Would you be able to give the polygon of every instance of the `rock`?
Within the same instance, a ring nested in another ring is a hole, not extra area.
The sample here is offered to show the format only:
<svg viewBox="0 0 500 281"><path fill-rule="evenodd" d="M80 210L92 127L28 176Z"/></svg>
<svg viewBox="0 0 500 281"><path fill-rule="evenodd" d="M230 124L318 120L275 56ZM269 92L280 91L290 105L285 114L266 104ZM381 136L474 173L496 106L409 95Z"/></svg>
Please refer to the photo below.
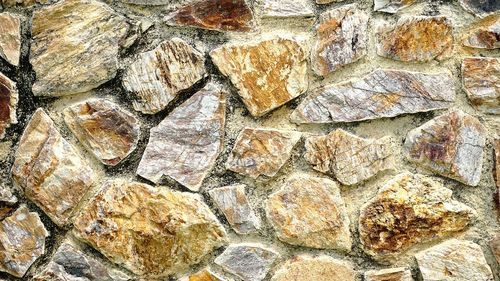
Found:
<svg viewBox="0 0 500 281"><path fill-rule="evenodd" d="M286 18L289 17L314 17L314 11L311 4L310 0L264 0L262 4L262 16L265 17Z"/></svg>
<svg viewBox="0 0 500 281"><path fill-rule="evenodd" d="M324 123L351 122L399 116L397 115L430 111L449 107L455 99L455 92L454 81L449 73L429 74L396 70L378 69L360 79L323 87L317 89L307 96L291 115L291 121L298 124L307 123Z"/></svg>
<svg viewBox="0 0 500 281"><path fill-rule="evenodd" d="M162 176L168 176L193 191L198 191L204 179L214 166L216 159L223 148L223 144L225 120L225 94L213 85L209 84L171 112L159 125L151 129L149 141L138 167L137 174L155 183L160 182Z"/></svg>
<svg viewBox="0 0 500 281"><path fill-rule="evenodd" d="M43 109L38 108L26 127L18 145L12 170L13 179L24 192L26 196L47 214L57 225L62 226L68 223L77 206L93 183L93 172L76 151L74 147L63 138L53 122Z"/></svg>
<svg viewBox="0 0 500 281"><path fill-rule="evenodd" d="M378 28L376 33L377 43L377 54L380 56L404 62L425 62L433 60L443 60L451 56L453 48L453 30L450 21L444 17L435 17L417 16L413 17L400 18L396 24L388 23Z"/></svg>
<svg viewBox="0 0 500 281"><path fill-rule="evenodd" d="M467 10L477 15L481 16L498 11L500 11L500 3L496 0L460 0L459 2L462 7Z"/></svg>
<svg viewBox="0 0 500 281"><path fill-rule="evenodd" d="M223 74L229 77L232 83L238 90L239 94L250 113L255 117L259 117L299 96L308 89L307 66L307 54L294 39L275 38L254 43L243 43L232 45L224 45L210 52L210 56L215 64Z"/></svg>
<svg viewBox="0 0 500 281"><path fill-rule="evenodd" d="M378 139L364 139L340 129L338 129L325 136L313 137L308 138L305 144L306 150L305 157L306 161L312 165L315 170L332 175L344 185L351 185L359 183L372 177L382 171L394 169L395 161L393 153L394 149L393 140L388 136Z"/></svg>
<svg viewBox="0 0 500 281"><path fill-rule="evenodd" d="M473 58L465 58L462 64L462 72L463 86L471 103L478 110L490 114L500 114L500 59L496 58L486 58L477 57Z"/></svg>
<svg viewBox="0 0 500 281"><path fill-rule="evenodd" d="M372 270L366 271L364 275L365 279L363 280L368 281L413 281L412 275L410 270L405 268L391 268L387 269L377 270Z"/></svg>
<svg viewBox="0 0 500 281"><path fill-rule="evenodd" d="M120 180L113 180L105 183L91 201L80 213L75 222L74 232L77 237L85 241L112 261L123 266L134 273L150 280L156 278L165 277L173 273L180 272L199 262L205 255L226 243L226 233L209 208L197 194L177 192L164 187L153 187L145 184Z"/></svg>
<svg viewBox="0 0 500 281"><path fill-rule="evenodd" d="M39 4L46 4L52 1L50 0L0 0L0 2L3 6L5 8L19 6L25 7L32 6L38 3Z"/></svg>
<svg viewBox="0 0 500 281"><path fill-rule="evenodd" d="M495 155L494 160L494 177L496 181L496 185L498 189L499 198L498 199L498 203L500 207L500 139L494 141L494 151Z"/></svg>
<svg viewBox="0 0 500 281"><path fill-rule="evenodd" d="M359 224L360 239L364 249L367 253L380 259L389 258L409 249L414 245L452 234L464 230L476 216L476 212L466 205L452 199L452 191L429 177L417 174L402 173L390 180L381 188L376 196L363 205L360 211Z"/></svg>
<svg viewBox="0 0 500 281"><path fill-rule="evenodd" d="M89 151L104 164L113 166L118 164L130 154L136 147L139 139L140 129L139 120L132 114L120 108L120 106L104 99L91 99L84 102L70 106L64 110L64 119L66 124L82 144Z"/></svg>
<svg viewBox="0 0 500 281"><path fill-rule="evenodd" d="M204 269L196 273L180 279L180 281L224 281L223 279L217 276L209 270L208 269Z"/></svg>
<svg viewBox="0 0 500 281"><path fill-rule="evenodd" d="M342 260L338 260L326 255L322 255L315 257L303 254L298 256L293 257L285 262L275 273L271 280L274 281L316 281L320 280L337 281L355 281L356 272L354 270L351 264Z"/></svg>
<svg viewBox="0 0 500 281"><path fill-rule="evenodd" d="M21 22L17 16L6 12L4 13L0 13L0 57L1 57L11 64L15 66L19 65L21 42L20 26Z"/></svg>
<svg viewBox="0 0 500 281"><path fill-rule="evenodd" d="M170 4L173 2L170 0L121 0L121 2L130 4L139 5L149 5L153 6L160 5L165 5Z"/></svg>
<svg viewBox="0 0 500 281"><path fill-rule="evenodd" d="M490 242L490 247L495 258L500 265L500 234L497 234Z"/></svg>
<svg viewBox="0 0 500 281"><path fill-rule="evenodd" d="M18 101L18 92L16 84L6 76L0 72L0 140L5 137L5 130L12 124L17 124L17 118L16 113Z"/></svg>
<svg viewBox="0 0 500 281"><path fill-rule="evenodd" d="M328 4L334 2L340 2L345 0L316 0L316 3L319 4Z"/></svg>
<svg viewBox="0 0 500 281"><path fill-rule="evenodd" d="M285 185L278 191L270 195L266 203L266 213L268 220L275 230L278 238L284 242L294 245L303 246L320 249L335 249L345 251L350 251L352 244L349 227L350 223L344 202L340 195L340 191L336 183L328 179L312 177L295 177L285 183Z"/></svg>
<svg viewBox="0 0 500 281"><path fill-rule="evenodd" d="M179 95L181 91L186 90L206 76L205 65L205 60L202 54L181 39L175 38L162 43L152 51L139 54L138 59L128 67L123 79L123 84L126 90L133 93L134 97L133 103L134 109L146 114L154 114L162 110Z"/></svg>
<svg viewBox="0 0 500 281"><path fill-rule="evenodd" d="M350 4L322 13L319 19L319 24L316 28L316 40L311 52L311 63L313 71L320 76L324 76L346 65L357 61L367 54L368 35L367 30L369 16L363 11L358 9L358 4Z"/></svg>
<svg viewBox="0 0 500 281"><path fill-rule="evenodd" d="M415 255L419 269L422 275L423 281L444 280L489 281L494 280L491 270L483 254L481 247L473 242L462 240L451 239L421 252Z"/></svg>
<svg viewBox="0 0 500 281"><path fill-rule="evenodd" d="M438 174L472 186L477 186L480 181L483 161L486 133L486 129L478 119L459 110L455 110L437 117L431 120L419 127L410 131L407 136L404 145L407 156L409 160L421 166Z"/></svg>
<svg viewBox="0 0 500 281"><path fill-rule="evenodd" d="M462 42L464 46L481 49L500 49L500 14L495 14L497 15L492 15L481 20L471 26L468 31L466 31Z"/></svg>
<svg viewBox="0 0 500 281"><path fill-rule="evenodd" d="M270 177L274 177L291 156L292 150L299 141L301 137L301 132L285 131L270 129L244 128L238 136L226 163L226 168L234 172L251 177L255 179L263 175Z"/></svg>
<svg viewBox="0 0 500 281"><path fill-rule="evenodd" d="M0 184L0 202L6 204L11 205L17 203L17 198L13 193L12 189Z"/></svg>
<svg viewBox="0 0 500 281"><path fill-rule="evenodd" d="M415 3L417 1L415 0L375 0L374 3L374 11L377 11L389 13L396 13L400 10L405 8Z"/></svg>
<svg viewBox="0 0 500 281"><path fill-rule="evenodd" d="M40 219L37 213L29 211L25 205L21 205L12 215L0 222L0 271L6 272L14 276L19 278L23 277L33 263L41 256L45 253L45 239L49 234Z"/></svg>

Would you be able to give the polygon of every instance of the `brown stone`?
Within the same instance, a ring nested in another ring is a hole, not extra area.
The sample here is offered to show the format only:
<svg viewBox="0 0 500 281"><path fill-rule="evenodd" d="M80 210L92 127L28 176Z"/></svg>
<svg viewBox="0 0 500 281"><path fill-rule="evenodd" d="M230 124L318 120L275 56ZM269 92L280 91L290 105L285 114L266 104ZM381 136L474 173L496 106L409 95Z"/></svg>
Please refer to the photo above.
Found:
<svg viewBox="0 0 500 281"><path fill-rule="evenodd" d="M463 86L471 103L476 109L485 113L494 114L500 114L500 59L496 58L489 58L475 57L473 58L465 58L462 64L462 74Z"/></svg>
<svg viewBox="0 0 500 281"><path fill-rule="evenodd" d="M482 16L499 11L500 11L500 2L497 0L460 0L459 2L463 8L477 15Z"/></svg>
<svg viewBox="0 0 500 281"><path fill-rule="evenodd" d="M223 281L223 279L217 276L209 270L208 269L204 269L194 274L189 275L189 276L181 278L180 281Z"/></svg>
<svg viewBox="0 0 500 281"><path fill-rule="evenodd" d="M19 65L21 43L20 26L21 22L19 18L13 14L7 13L0 13L0 57L1 57L11 64L15 66Z"/></svg>
<svg viewBox="0 0 500 281"><path fill-rule="evenodd" d="M372 270L365 272L364 277L365 275L365 281L413 281L412 275L410 270L405 268L390 268L388 269L376 270Z"/></svg>
<svg viewBox="0 0 500 281"><path fill-rule="evenodd" d="M5 138L5 130L12 124L17 124L17 115L16 113L18 101L18 92L16 84L11 80L0 72L0 139Z"/></svg>
<svg viewBox="0 0 500 281"><path fill-rule="evenodd" d="M500 233L498 233L490 242L489 244L493 254L498 263L500 264Z"/></svg>
<svg viewBox="0 0 500 281"><path fill-rule="evenodd" d="M415 3L417 1L415 0L375 0L374 3L374 11L377 11L389 13L396 13L400 10L405 8Z"/></svg>
<svg viewBox="0 0 500 281"><path fill-rule="evenodd" d="M496 14L487 17L477 22L470 27L465 33L463 40L463 45L474 48L483 49L496 49L500 48L500 14Z"/></svg>
<svg viewBox="0 0 500 281"><path fill-rule="evenodd" d="M356 281L356 273L352 265L348 262L342 260L338 260L326 255L314 256L307 255L303 255L295 256L285 262L276 272L270 281L317 281L321 280L336 281Z"/></svg>

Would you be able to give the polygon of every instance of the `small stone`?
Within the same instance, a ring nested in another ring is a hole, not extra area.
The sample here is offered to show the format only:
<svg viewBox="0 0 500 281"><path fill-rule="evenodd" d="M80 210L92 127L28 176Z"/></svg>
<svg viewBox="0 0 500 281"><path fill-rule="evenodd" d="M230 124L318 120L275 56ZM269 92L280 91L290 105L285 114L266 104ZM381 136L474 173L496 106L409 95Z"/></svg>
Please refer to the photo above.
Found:
<svg viewBox="0 0 500 281"><path fill-rule="evenodd" d="M497 0L460 0L459 2L462 7L467 10L477 15L481 16L496 12L496 11L500 11L500 2Z"/></svg>
<svg viewBox="0 0 500 281"><path fill-rule="evenodd" d="M209 270L208 269L204 269L196 273L180 279L180 281L224 281L223 279L217 276Z"/></svg>
<svg viewBox="0 0 500 281"><path fill-rule="evenodd" d="M393 117L404 114L432 111L449 107L455 99L455 83L450 73L429 74L396 70L378 69L360 79L319 88L307 96L291 115L291 121L298 124L309 123L325 123L352 122L382 118Z"/></svg>
<svg viewBox="0 0 500 281"><path fill-rule="evenodd" d="M230 78L231 82L238 90L239 94L250 113L255 117L259 117L274 109L279 107L302 94L308 89L307 66L307 55L297 41L291 39L275 38L254 43L241 43L233 45L225 45L211 51L210 55L213 61L222 73Z"/></svg>
<svg viewBox="0 0 500 281"><path fill-rule="evenodd" d="M0 139L5 138L5 130L12 124L17 124L17 118L16 113L18 101L18 92L16 84L11 80L0 72Z"/></svg>
<svg viewBox="0 0 500 281"><path fill-rule="evenodd" d="M365 281L413 281L412 275L410 270L405 268L390 268L388 269L376 270L372 270L365 272L364 277L365 275Z"/></svg>
<svg viewBox="0 0 500 281"><path fill-rule="evenodd" d="M120 180L113 180L105 183L91 201L80 213L75 222L74 232L77 237L85 241L112 261L123 266L141 277L158 278L182 271L199 262L203 257L222 245L226 242L226 233L209 208L197 194L177 192L164 187L153 187L145 184Z"/></svg>
<svg viewBox="0 0 500 281"><path fill-rule="evenodd" d="M266 203L266 214L269 221L275 230L278 238L283 241L290 244L320 249L335 249L345 251L349 251L352 246L352 242L349 227L350 223L344 202L340 195L340 191L336 183L328 179L312 177L295 177L290 180L278 191L270 195Z"/></svg>
<svg viewBox="0 0 500 281"><path fill-rule="evenodd" d="M478 119L459 110L455 110L437 117L431 120L419 127L410 131L407 136L404 145L408 159L415 163L440 175L453 179L471 186L477 186L481 178L481 173L482 169L485 144L486 129Z"/></svg>
<svg viewBox="0 0 500 281"><path fill-rule="evenodd" d="M293 257L278 269L271 280L274 281L316 281L320 280L337 281L355 281L356 273L350 263L342 260L338 260L326 255L322 255L315 257L303 254L298 256Z"/></svg>
<svg viewBox="0 0 500 281"><path fill-rule="evenodd" d="M92 99L69 107L64 110L64 119L66 124L82 144L89 151L104 164L113 166L118 164L130 154L136 147L139 139L140 129L139 121L130 113L122 109L116 104L103 99Z"/></svg>
<svg viewBox="0 0 500 281"><path fill-rule="evenodd" d="M15 66L19 65L21 43L20 26L21 22L19 18L13 14L7 13L0 13L0 57L1 57L11 64Z"/></svg>
<svg viewBox="0 0 500 281"><path fill-rule="evenodd" d="M463 40L463 45L474 48L483 49L500 49L500 14L495 14L497 15L492 15L485 18L472 25L466 33Z"/></svg>
<svg viewBox="0 0 500 281"><path fill-rule="evenodd" d="M314 11L309 0L264 0L262 8L262 16L265 17L286 18L289 17L314 17Z"/></svg>
<svg viewBox="0 0 500 281"><path fill-rule="evenodd" d="M375 0L374 3L374 11L377 11L389 13L396 13L400 10L405 8L415 3L417 1L415 0Z"/></svg>
<svg viewBox="0 0 500 281"><path fill-rule="evenodd" d="M486 58L477 57L473 58L465 58L462 64L462 72L463 86L471 103L478 110L490 114L500 114L500 59L496 58Z"/></svg>
<svg viewBox="0 0 500 281"><path fill-rule="evenodd" d="M490 244L489 244L493 254L498 263L500 264L500 234L499 232L490 242Z"/></svg>
<svg viewBox="0 0 500 281"><path fill-rule="evenodd" d="M41 4L46 4L52 1L50 0L0 0L0 2L3 6L5 8L19 6L26 7L35 5L36 3Z"/></svg>
<svg viewBox="0 0 500 281"><path fill-rule="evenodd" d="M206 73L205 68L205 60L202 53L198 51L181 39L177 38L173 38L160 44L158 47L151 51L139 54L138 59L128 67L123 79L123 84L126 90L133 93L134 97L133 103L134 109L146 114L154 114L162 110L179 95L181 91L186 90L205 77Z"/></svg>
<svg viewBox="0 0 500 281"><path fill-rule="evenodd" d="M193 191L198 191L204 179L214 166L217 158L223 147L225 119L225 94L214 85L209 84L171 112L159 125L151 129L149 141L138 167L137 174L155 183L159 183L163 176L168 176Z"/></svg>
<svg viewBox="0 0 500 281"><path fill-rule="evenodd" d="M39 108L32 116L21 138L16 152L12 171L13 179L24 192L26 196L47 214L57 225L62 226L68 223L77 206L93 183L93 172L77 152L74 147L63 138L53 122L43 109Z"/></svg>
<svg viewBox="0 0 500 281"><path fill-rule="evenodd" d="M451 239L421 252L415 255L423 281L446 280L489 281L493 281L494 279L492 272L485 258L480 246L470 241Z"/></svg>
<svg viewBox="0 0 500 281"><path fill-rule="evenodd" d="M291 156L292 150L299 141L301 137L301 133L292 131L283 131L271 129L265 129L245 128L240 133L237 138L232 151L226 163L226 168L234 172L251 177L255 179L263 175L270 177L274 177Z"/></svg>

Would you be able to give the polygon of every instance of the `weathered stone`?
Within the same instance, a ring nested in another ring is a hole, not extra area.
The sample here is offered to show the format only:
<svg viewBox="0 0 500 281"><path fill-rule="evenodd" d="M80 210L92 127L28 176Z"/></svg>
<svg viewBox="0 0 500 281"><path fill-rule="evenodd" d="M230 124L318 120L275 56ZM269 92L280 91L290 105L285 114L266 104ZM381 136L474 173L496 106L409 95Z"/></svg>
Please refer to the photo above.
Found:
<svg viewBox="0 0 500 281"><path fill-rule="evenodd" d="M328 4L334 2L340 2L345 0L316 0L316 3L319 4Z"/></svg>
<svg viewBox="0 0 500 281"><path fill-rule="evenodd" d="M463 86L471 103L476 109L489 114L500 114L500 59L496 58L486 58L477 57L473 58L465 58L462 64L462 72Z"/></svg>
<svg viewBox="0 0 500 281"><path fill-rule="evenodd" d="M320 123L351 122L396 116L404 114L430 111L449 107L455 99L455 90L453 78L447 73L431 74L394 70L377 69L361 79L323 87L317 89L307 96L292 114L290 119L295 123Z"/></svg>
<svg viewBox="0 0 500 281"><path fill-rule="evenodd" d="M350 223L344 202L340 195L340 191L336 183L328 179L312 177L295 177L290 180L278 191L270 195L266 203L266 214L270 223L274 228L279 239L290 244L322 249L336 249L346 251L350 251L352 244L349 227Z"/></svg>
<svg viewBox="0 0 500 281"><path fill-rule="evenodd" d="M393 153L394 150L393 141L390 137L385 137L378 139L364 139L340 129L338 129L325 136L313 137L308 138L305 144L306 150L305 157L306 161L312 165L315 170L332 175L344 185L353 185L368 179L372 177L381 171L393 169L395 160Z"/></svg>
<svg viewBox="0 0 500 281"><path fill-rule="evenodd" d="M375 0L374 3L374 11L377 11L389 13L396 13L400 10L409 6L415 3L417 1L415 0Z"/></svg>
<svg viewBox="0 0 500 281"><path fill-rule="evenodd" d="M16 84L11 80L0 72L0 139L4 138L6 128L10 127L11 124L17 124L17 118L16 113L18 101L18 92Z"/></svg>
<svg viewBox="0 0 500 281"><path fill-rule="evenodd" d="M468 185L475 186L479 183L481 176L485 143L486 128L481 123L478 119L459 110L455 110L437 117L408 133L404 145L408 159L415 163L440 175L459 181Z"/></svg>
<svg viewBox="0 0 500 281"><path fill-rule="evenodd" d="M425 62L433 60L442 60L449 57L452 53L454 40L452 27L450 21L444 17L435 17L417 16L415 17L409 17L400 19L396 24L388 23L378 28L376 36L377 38L377 55L405 62Z"/></svg>
<svg viewBox="0 0 500 281"><path fill-rule="evenodd" d="M337 281L355 281L356 272L354 270L352 265L345 261L335 259L325 255L315 257L308 255L299 255L287 260L286 263L279 268L271 279L273 281L316 281L320 280Z"/></svg>
<svg viewBox="0 0 500 281"><path fill-rule="evenodd" d="M21 23L19 18L13 14L7 13L0 13L0 57L1 57L11 64L15 66L19 65L21 43L20 26Z"/></svg>
<svg viewBox="0 0 500 281"><path fill-rule="evenodd" d="M92 184L93 180L93 172L76 151L61 135L50 118L40 107L34 114L26 127L18 145L12 170L13 179L22 189L27 197L39 207L57 224L61 226L68 223L76 207Z"/></svg>
<svg viewBox="0 0 500 281"><path fill-rule="evenodd" d="M104 164L113 166L117 164L127 157L136 147L139 139L140 128L139 122L136 117L121 108L116 104L103 99L92 99L69 107L64 110L64 120L73 133L84 146L89 151Z"/></svg>
<svg viewBox="0 0 500 281"><path fill-rule="evenodd" d="M494 279L492 272L485 258L480 246L470 241L451 239L421 252L415 255L423 281L446 280L489 281L493 281Z"/></svg>
<svg viewBox="0 0 500 281"><path fill-rule="evenodd" d="M172 2L172 0L121 0L121 2L130 4L139 5L152 5L150 6L162 5L171 4Z"/></svg>
<svg viewBox="0 0 500 281"><path fill-rule="evenodd" d="M412 275L410 270L405 268L390 268L388 269L376 270L372 270L365 272L364 277L365 275L365 281L413 281Z"/></svg>
<svg viewBox="0 0 500 281"><path fill-rule="evenodd" d="M368 35L367 30L369 16L363 11L358 9L358 4L350 4L322 13L319 19L319 24L316 28L316 41L311 52L311 60L312 68L317 75L324 76L346 65L357 61L367 54Z"/></svg>
<svg viewBox="0 0 500 281"><path fill-rule="evenodd" d="M189 275L189 276L181 278L180 281L223 281L223 279L217 276L209 270L208 269L204 269L194 274Z"/></svg>
<svg viewBox="0 0 500 281"><path fill-rule="evenodd" d="M225 118L225 94L210 83L178 107L157 126L151 129L149 141L138 167L137 174L155 183L160 182L162 176L168 176L193 191L199 190L203 180L213 167L216 159L222 150L224 134Z"/></svg>
<svg viewBox="0 0 500 281"><path fill-rule="evenodd" d="M9 204L13 204L17 203L17 198L13 193L12 189L0 184L0 202L3 203Z"/></svg>
<svg viewBox="0 0 500 281"><path fill-rule="evenodd" d="M309 0L264 0L262 4L262 17L274 17L278 18L295 17L314 17L314 11Z"/></svg>
<svg viewBox="0 0 500 281"><path fill-rule="evenodd" d="M148 114L153 114L162 110L172 101L176 98L181 91L188 89L205 76L205 60L202 54L181 39L174 38L162 43L152 51L139 54L138 59L128 67L123 79L123 84L126 89L134 94L134 98L133 105L135 110Z"/></svg>
<svg viewBox="0 0 500 281"><path fill-rule="evenodd" d="M88 243L115 263L120 264L134 273L144 277L155 278L163 277L184 270L200 261L202 257L224 244L226 240L226 232L198 194L176 192L163 187L152 187L145 184L120 180L114 180L104 184L96 195L82 211L76 219L74 232L76 236Z"/></svg>
<svg viewBox="0 0 500 281"><path fill-rule="evenodd" d="M407 173L403 173L390 180L379 190L378 194L361 208L359 222L360 239L366 252L379 258L383 259L407 250L417 244L464 230L476 215L475 211L466 205L452 199L452 191L433 179L422 175Z"/></svg>
<svg viewBox="0 0 500 281"><path fill-rule="evenodd" d="M471 26L469 30L465 32L465 35L463 39L463 45L474 48L485 49L496 49L500 48L500 14L496 14L487 17L479 21Z"/></svg>
<svg viewBox="0 0 500 281"><path fill-rule="evenodd" d="M50 0L0 0L0 2L5 8L10 7L20 6L25 7L31 6L36 4L37 3L42 4L46 4L52 1Z"/></svg>
<svg viewBox="0 0 500 281"><path fill-rule="evenodd" d="M463 8L477 15L481 16L498 11L500 11L500 2L497 0L460 0L459 2Z"/></svg>
<svg viewBox="0 0 500 281"><path fill-rule="evenodd" d="M493 170L494 174L494 178L496 182L496 185L498 189L498 204L500 207L500 139L494 141L494 155L495 153L494 162L494 168Z"/></svg>
<svg viewBox="0 0 500 281"><path fill-rule="evenodd" d="M489 244L495 258L500 265L500 233L499 233L491 240Z"/></svg>
<svg viewBox="0 0 500 281"><path fill-rule="evenodd" d="M213 61L222 73L229 77L234 86L238 89L239 94L250 113L255 117L259 117L299 96L308 89L307 68L307 54L294 39L275 38L254 43L243 43L235 45L225 45L211 51L210 55Z"/></svg>
<svg viewBox="0 0 500 281"><path fill-rule="evenodd" d="M301 137L301 133L292 131L283 131L271 129L263 129L245 128L240 133L237 138L232 151L226 163L226 168L237 173L255 178L264 175L268 177L274 177L280 169L290 157L293 149Z"/></svg>

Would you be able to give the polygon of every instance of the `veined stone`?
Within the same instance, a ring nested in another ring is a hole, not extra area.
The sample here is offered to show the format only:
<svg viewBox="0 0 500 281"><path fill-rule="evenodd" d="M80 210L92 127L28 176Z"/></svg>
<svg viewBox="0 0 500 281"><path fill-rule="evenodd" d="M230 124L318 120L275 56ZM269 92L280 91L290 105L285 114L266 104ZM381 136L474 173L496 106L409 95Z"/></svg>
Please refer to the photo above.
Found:
<svg viewBox="0 0 500 281"><path fill-rule="evenodd" d="M500 11L500 3L496 0L460 0L459 2L463 8L477 15L481 16L498 11Z"/></svg>
<svg viewBox="0 0 500 281"><path fill-rule="evenodd" d="M485 113L494 114L500 114L500 59L496 58L488 58L476 57L474 58L465 58L462 64L462 73L463 85L470 101L475 108Z"/></svg>
<svg viewBox="0 0 500 281"><path fill-rule="evenodd" d="M42 4L46 4L50 2L50 0L0 0L0 2L3 6L5 8L19 6L26 7L34 5L37 3Z"/></svg>
<svg viewBox="0 0 500 281"><path fill-rule="evenodd" d="M310 0L263 0L262 7L262 17L274 17L278 18L295 17L314 17L314 11L311 4Z"/></svg>
<svg viewBox="0 0 500 281"><path fill-rule="evenodd" d="M374 11L377 11L389 13L396 13L400 10L409 6L415 3L417 1L415 0L375 0L374 3Z"/></svg>
<svg viewBox="0 0 500 281"><path fill-rule="evenodd" d="M277 173L290 157L293 149L301 137L301 133L292 131L283 131L271 129L263 129L245 128L240 133L237 138L232 151L226 163L226 168L234 172L251 177L255 179L263 175L270 177L274 177Z"/></svg>
<svg viewBox="0 0 500 281"><path fill-rule="evenodd" d="M490 247L496 260L500 265L500 234L499 232L490 242Z"/></svg>
<svg viewBox="0 0 500 281"><path fill-rule="evenodd" d="M75 222L74 232L77 237L85 241L114 262L123 266L134 273L143 277L158 278L182 271L199 262L205 255L226 243L226 233L209 208L197 194L172 191L164 187L152 187L145 184L120 180L114 180L104 184L96 195L80 213Z"/></svg>
<svg viewBox="0 0 500 281"><path fill-rule="evenodd" d="M0 13L0 57L1 57L11 64L15 66L19 66L20 50L21 46L20 23L21 25L20 19L16 16L12 14L8 13Z"/></svg>
<svg viewBox="0 0 500 281"><path fill-rule="evenodd" d="M288 260L275 273L271 280L274 281L316 281L320 280L337 281L355 281L356 273L351 264L345 261L335 259L329 256L323 255L315 257L308 255L299 255Z"/></svg>
<svg viewBox="0 0 500 281"><path fill-rule="evenodd" d="M213 61L222 73L230 78L231 82L238 89L239 94L247 108L254 117L259 117L299 96L308 89L307 66L307 54L294 39L275 38L254 43L243 43L236 45L225 45L211 51L210 55Z"/></svg>
<svg viewBox="0 0 500 281"><path fill-rule="evenodd" d="M485 49L496 49L500 48L500 14L496 14L487 17L483 19L472 25L470 29L466 33L463 40L463 45L474 48Z"/></svg>
<svg viewBox="0 0 500 281"><path fill-rule="evenodd" d="M286 243L320 249L336 249L344 251L350 251L352 244L349 227L350 222L347 213L344 202L340 195L340 191L336 183L328 179L312 177L295 177L287 182L280 190L270 195L266 203L266 214L269 221L275 230L278 238Z"/></svg>
<svg viewBox="0 0 500 281"><path fill-rule="evenodd" d="M0 140L5 136L5 130L12 124L17 124L17 118L16 113L18 101L18 92L16 84L11 80L0 72Z"/></svg>
<svg viewBox="0 0 500 281"><path fill-rule="evenodd" d="M378 69L360 79L323 87L317 89L307 96L291 115L291 121L298 124L307 123L324 123L351 122L399 116L397 115L430 111L449 107L455 99L455 89L453 79L449 73L429 74L396 70Z"/></svg>
<svg viewBox="0 0 500 281"><path fill-rule="evenodd" d="M202 54L181 39L174 38L162 43L152 51L141 53L138 59L128 67L123 79L123 84L126 90L132 92L135 97L133 104L135 110L140 111L146 114L154 114L164 109L170 102L176 98L181 91L188 89L203 78L206 74L205 67L205 60Z"/></svg>
<svg viewBox="0 0 500 281"><path fill-rule="evenodd" d="M410 270L405 268L390 268L388 269L376 270L372 270L365 272L364 277L365 275L365 281L413 281L412 275Z"/></svg>
<svg viewBox="0 0 500 281"><path fill-rule="evenodd" d="M122 109L116 104L103 99L91 99L84 102L69 107L64 110L64 120L67 125L82 144L89 151L104 164L113 166L117 164L127 157L136 147L139 139L140 129L139 121L130 113Z"/></svg>
<svg viewBox="0 0 500 281"><path fill-rule="evenodd" d="M457 110L439 116L431 120L419 127L409 132L405 141L404 146L409 160L440 175L453 179L472 186L476 186L480 182L483 161L486 133L486 129L478 119L461 111Z"/></svg>
<svg viewBox="0 0 500 281"><path fill-rule="evenodd" d="M192 274L186 277L181 278L180 281L224 281L223 279L217 276L209 270L208 269L204 269L194 274Z"/></svg>
<svg viewBox="0 0 500 281"><path fill-rule="evenodd" d="M315 170L332 175L344 185L353 185L368 179L380 172L386 170L394 169L393 140L389 137L385 137L378 139L364 139L340 129L338 129L325 136L311 137L307 139L305 145L306 149L305 158L313 167Z"/></svg>
<svg viewBox="0 0 500 281"><path fill-rule="evenodd" d="M76 207L93 183L93 172L76 151L61 135L50 118L40 107L32 116L21 138L16 152L12 171L13 179L22 189L27 197L45 212L57 225L61 226L68 223Z"/></svg>

